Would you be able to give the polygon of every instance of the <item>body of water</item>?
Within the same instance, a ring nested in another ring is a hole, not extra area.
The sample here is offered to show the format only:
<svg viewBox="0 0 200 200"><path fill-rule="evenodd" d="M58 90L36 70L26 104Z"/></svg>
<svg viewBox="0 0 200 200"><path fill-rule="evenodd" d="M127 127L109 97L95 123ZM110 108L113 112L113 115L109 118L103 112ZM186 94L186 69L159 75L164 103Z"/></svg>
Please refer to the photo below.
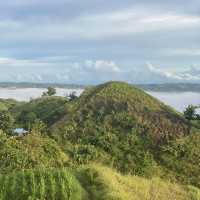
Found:
<svg viewBox="0 0 200 200"><path fill-rule="evenodd" d="M30 99L34 99L42 96L43 92L45 92L48 90L44 88L0 88L0 98L7 99L15 99L19 101L29 101ZM77 95L80 95L83 91L83 89L70 89L56 88L57 94L55 95L60 96L66 96L73 92L76 92Z"/></svg>
<svg viewBox="0 0 200 200"><path fill-rule="evenodd" d="M177 110L182 112L185 108L187 106L190 104L196 105L200 105L200 93L188 92L175 93L169 92L154 92L148 91L149 94L164 102L166 104L171 106ZM21 101L28 101L32 98L37 98L41 96L43 92L47 91L44 87L44 89L40 88L0 88L0 98L8 99L10 98L15 99ZM70 89L56 88L58 97L59 96L65 96L75 91L77 95L80 95L83 91L83 89Z"/></svg>
<svg viewBox="0 0 200 200"><path fill-rule="evenodd" d="M178 93L172 92L151 92L150 90L149 94L155 97L165 103L165 104L169 105L175 109L181 112L189 105L200 105L200 93L190 92L176 92Z"/></svg>

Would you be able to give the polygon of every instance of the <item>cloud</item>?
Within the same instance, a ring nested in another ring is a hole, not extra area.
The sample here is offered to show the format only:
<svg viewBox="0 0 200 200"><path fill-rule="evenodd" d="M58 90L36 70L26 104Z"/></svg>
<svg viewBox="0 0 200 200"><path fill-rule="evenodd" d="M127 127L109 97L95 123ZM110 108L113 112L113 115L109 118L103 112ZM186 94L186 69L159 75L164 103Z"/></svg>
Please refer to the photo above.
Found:
<svg viewBox="0 0 200 200"><path fill-rule="evenodd" d="M154 74L156 80L156 76L162 78L167 82L193 82L200 81L200 70L194 67L191 67L189 70L181 72L168 72L170 71L160 69L153 66L152 64L148 63L147 66L148 66L147 68L149 72L149 74L152 73Z"/></svg>
<svg viewBox="0 0 200 200"><path fill-rule="evenodd" d="M111 61L100 60L94 61L88 60L90 61L86 61L86 66L92 67L93 66L96 71L107 72L113 73L118 72L120 72L120 68L117 66L115 62Z"/></svg>
<svg viewBox="0 0 200 200"><path fill-rule="evenodd" d="M96 84L112 80L116 80L125 81L132 83L152 83L175 82L196 82L200 81L200 71L197 67L192 67L188 70L178 72L157 67L153 65L148 61L145 67L140 68L124 69L118 64L112 60L92 60L92 59L80 61L81 62L73 61L69 57L48 57L30 60L24 59L4 58L0 58L0 69L2 72L0 75L0 81L35 82L51 82L68 83L91 84Z"/></svg>
<svg viewBox="0 0 200 200"><path fill-rule="evenodd" d="M100 0L79 0L75 1L71 0L45 0L41 1L37 0L8 0L0 2L0 33L1 37L0 50L0 55L5 58L0 59L0 80L10 80L9 77L13 80L29 80L46 81L52 79L52 81L67 81L96 82L111 79L134 81L140 82L142 76L145 82L155 81L182 80L189 79L194 80L194 73L191 77L189 72L181 75L170 70L171 67L178 71L186 71L187 67L193 64L199 65L200 45L200 15L198 10L200 3L196 0L187 1L177 0L159 1L161 0L126 0L122 1L110 0L105 3ZM152 66L148 68L144 64L147 60L151 60L158 67ZM18 73L20 73L16 79L15 75Z"/></svg>
<svg viewBox="0 0 200 200"><path fill-rule="evenodd" d="M4 28L0 30L1 38L8 40L41 40L45 41L54 40L87 39L99 39L97 40L113 37L120 37L130 35L159 31L166 32L164 31L180 30L184 30L188 28L200 27L200 16L192 16L184 14L164 13L160 12L150 9L139 7L130 8L106 13L94 14L84 14L80 16L77 16L71 19L65 18L58 18L60 19L45 17L36 22L33 17L28 20L14 20L16 19L1 21L0 26Z"/></svg>
<svg viewBox="0 0 200 200"><path fill-rule="evenodd" d="M118 65L114 61L104 60L87 60L80 62L69 61L69 57L50 57L48 58L43 58L32 60L21 59L7 58L0 58L0 70L5 72L0 74L0 81L16 81L21 82L25 81L38 82L50 82L85 83L97 83L107 81L112 79L116 79L120 74L120 69Z"/></svg>

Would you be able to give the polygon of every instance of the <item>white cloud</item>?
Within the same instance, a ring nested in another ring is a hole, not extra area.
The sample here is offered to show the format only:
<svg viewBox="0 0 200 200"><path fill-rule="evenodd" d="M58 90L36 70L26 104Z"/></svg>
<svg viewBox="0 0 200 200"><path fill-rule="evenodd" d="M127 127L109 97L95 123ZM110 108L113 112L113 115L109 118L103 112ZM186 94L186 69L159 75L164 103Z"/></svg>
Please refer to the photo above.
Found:
<svg viewBox="0 0 200 200"><path fill-rule="evenodd" d="M120 70L118 66L117 66L115 62L111 61L99 60L95 60L97 61L87 61L86 64L87 65L91 68L91 67L95 67L93 68L97 71L106 72L116 73L114 72L120 72Z"/></svg>
<svg viewBox="0 0 200 200"><path fill-rule="evenodd" d="M104 60L88 60L80 62L69 61L67 57L52 57L54 58L48 57L50 58L44 58L28 60L24 59L6 58L0 58L0 70L5 73L0 74L0 81L19 81L52 82L67 82L71 83L80 82L100 82L107 81L111 79L115 79L120 73L120 69L118 65L114 61Z"/></svg>
<svg viewBox="0 0 200 200"><path fill-rule="evenodd" d="M153 66L153 65L149 63L147 64L149 72L153 73L156 77L156 75L165 78L168 82L172 81L171 82L177 81L181 82L190 81L200 81L200 70L197 69L193 67L190 68L190 70L181 72L172 72L165 70L160 69Z"/></svg>
<svg viewBox="0 0 200 200"><path fill-rule="evenodd" d="M78 83L84 84L99 83L104 82L112 80L117 80L126 81L134 83L150 83L173 82L196 82L200 81L200 70L194 67L186 71L178 72L167 70L162 68L156 67L150 63L146 63L146 68L135 68L130 70L124 69L120 66L113 60L86 60L78 62L70 61L68 57L57 56L57 57L42 58L29 60L27 59L3 58L0 58L0 69L2 73L0 75L0 81L22 81L45 82L55 82Z"/></svg>

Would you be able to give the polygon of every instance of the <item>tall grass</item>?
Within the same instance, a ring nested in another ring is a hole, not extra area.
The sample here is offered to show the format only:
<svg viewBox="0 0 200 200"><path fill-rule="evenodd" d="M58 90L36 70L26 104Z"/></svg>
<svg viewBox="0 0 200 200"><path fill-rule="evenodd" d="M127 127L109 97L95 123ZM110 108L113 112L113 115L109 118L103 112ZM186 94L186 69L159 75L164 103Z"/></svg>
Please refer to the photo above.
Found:
<svg viewBox="0 0 200 200"><path fill-rule="evenodd" d="M67 170L61 169L62 170L50 169L44 170L28 170L10 174L8 175L0 175L0 200L79 200L84 199L84 191L74 176Z"/></svg>
<svg viewBox="0 0 200 200"><path fill-rule="evenodd" d="M91 199L100 200L199 200L199 194L200 190L194 187L187 187L161 180L160 178L146 179L141 177L133 176L124 176L114 171L109 168L96 165L91 165L93 166L85 167L81 168L78 174L79 179L85 187L85 188L90 195Z"/></svg>

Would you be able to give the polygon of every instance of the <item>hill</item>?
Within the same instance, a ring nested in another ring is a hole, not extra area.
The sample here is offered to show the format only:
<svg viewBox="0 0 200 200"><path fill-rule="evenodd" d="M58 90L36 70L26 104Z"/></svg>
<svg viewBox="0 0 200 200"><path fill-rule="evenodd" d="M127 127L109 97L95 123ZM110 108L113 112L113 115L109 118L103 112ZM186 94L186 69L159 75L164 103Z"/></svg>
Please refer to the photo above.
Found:
<svg viewBox="0 0 200 200"><path fill-rule="evenodd" d="M200 188L200 167L199 163L200 157L200 131L193 127L189 134L188 129L188 123L181 114L134 86L121 82L111 82L89 88L79 98L69 99L55 96L38 98L27 103L15 104L7 107L9 112L14 116L16 123L20 127L28 127L28 133L23 136L16 136L6 135L0 131L0 199L5 200L15 198L11 196L20 191L19 198L24 199L45 199L55 199L56 195L63 197L59 199L79 199L88 200L92 199L107 200L142 200L157 199L198 200L200 191L196 187ZM21 190L16 183L16 180L23 185ZM53 184L58 181L58 187ZM5 101L4 105L11 105Z"/></svg>
<svg viewBox="0 0 200 200"><path fill-rule="evenodd" d="M98 86L86 92L81 96L78 107L78 112L83 119L88 113L92 114L95 120L100 119L99 121L103 121L107 115L113 115L113 119L116 116L126 114L126 116L130 118L130 123L135 124L133 123L141 124L147 129L151 129L151 132L156 140L159 141L186 135L187 133L187 128L186 123L182 116L170 107L165 105L161 102L139 89L126 83L120 82L111 82Z"/></svg>
<svg viewBox="0 0 200 200"><path fill-rule="evenodd" d="M196 188L183 186L172 183L156 178L148 180L137 176L124 176L106 167L95 165L88 166L84 166L74 170L68 169L50 169L46 170L42 169L20 171L6 175L0 175L0 199L5 200L13 200L44 199L53 200L57 199L64 200L131 200L151 200L149 199L158 200L198 200L200 191Z"/></svg>
<svg viewBox="0 0 200 200"><path fill-rule="evenodd" d="M39 169L35 170L30 170L20 171L6 175L0 175L0 199L3 200L45 200L43 199L52 200L84 200L84 191L80 184L73 175L69 171L60 169Z"/></svg>
<svg viewBox="0 0 200 200"><path fill-rule="evenodd" d="M44 97L32 100L30 102L21 104L21 105L16 106L11 109L11 113L15 116L17 124L23 126L21 127L27 128L27 127L29 123L34 123L35 119L39 119L49 126L54 123L62 117L65 113L65 105L67 102L67 98L54 96L50 97L46 96L48 97Z"/></svg>
<svg viewBox="0 0 200 200"><path fill-rule="evenodd" d="M151 200L149 199L158 200L188 200L192 199L197 200L200 198L200 190L194 187L190 186L184 186L173 183L159 179L160 178L147 179L136 176L125 176L118 173L116 171L109 168L97 165L91 165L89 166L84 166L78 170L78 178L80 182L81 182L85 189L89 194L90 199L101 200Z"/></svg>
<svg viewBox="0 0 200 200"><path fill-rule="evenodd" d="M76 103L75 109L77 121L80 123L89 118L93 121L96 121L102 123L107 123L107 118L113 118L112 121L117 124L112 124L113 126L117 125L118 127L122 125L123 121L130 124L126 124L127 127L123 127L130 130L134 125L138 124L142 124L143 128L147 130L150 129L152 134L156 141L161 142L168 139L173 138L179 137L183 136L187 134L187 126L186 122L182 116L170 107L165 105L161 102L141 90L130 85L125 83L119 82L110 82L105 84L89 89L84 92Z"/></svg>
<svg viewBox="0 0 200 200"><path fill-rule="evenodd" d="M112 166L122 172L148 176L160 173L160 168L157 163L157 155L160 147L172 140L183 137L187 134L187 124L184 118L178 113L171 108L137 88L126 83L118 82L109 82L86 90L78 99L71 103L66 112L67 114L60 120L54 124L51 128L52 137L58 141L59 143L75 163L80 164L96 161Z"/></svg>

